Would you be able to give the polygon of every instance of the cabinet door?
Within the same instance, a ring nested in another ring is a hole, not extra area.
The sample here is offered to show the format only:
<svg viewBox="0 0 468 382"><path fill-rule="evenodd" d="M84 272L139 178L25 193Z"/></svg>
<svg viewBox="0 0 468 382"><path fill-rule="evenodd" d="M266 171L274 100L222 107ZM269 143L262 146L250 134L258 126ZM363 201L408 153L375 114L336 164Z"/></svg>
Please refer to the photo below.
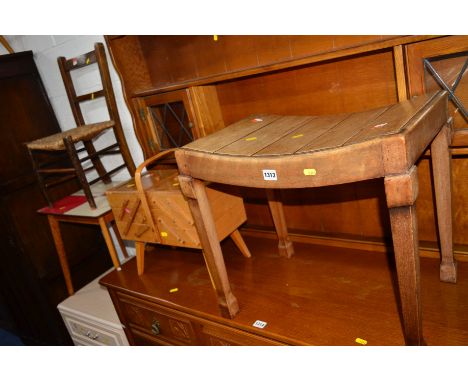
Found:
<svg viewBox="0 0 468 382"><path fill-rule="evenodd" d="M407 74L409 95L414 96L443 89L440 78L452 89L468 58L468 36L448 36L411 44L406 47ZM465 157L468 152L465 138L464 147L452 147L452 209L454 218L453 235L455 245L468 245L468 184L465 177L468 172L468 162ZM419 165L418 170L419 179L418 216L419 236L421 241L436 241L437 237L432 186L430 172L430 166L427 160L422 160ZM454 134L453 146L463 146L457 136L463 138L463 130L468 127L467 120L452 99L449 103L449 112L453 119ZM468 70L465 70L459 81L454 93L463 104L466 110L468 106ZM434 70L429 69L424 60L429 61Z"/></svg>
<svg viewBox="0 0 468 382"><path fill-rule="evenodd" d="M224 124L215 86L198 86L185 89L144 97L137 98L135 101L139 116L137 135L146 159L160 151L182 146L194 140L209 134L224 127Z"/></svg>
<svg viewBox="0 0 468 382"><path fill-rule="evenodd" d="M138 111L140 119L139 133L140 143L144 152L145 159L161 151L176 147L180 147L190 142L199 137L199 133L195 126L193 111L187 90L180 90L172 92L154 95L137 99Z"/></svg>
<svg viewBox="0 0 468 382"><path fill-rule="evenodd" d="M408 45L407 52L408 83L410 96L414 96L442 89L441 81L444 81L451 89L458 79L458 84L455 89L454 94L459 101L463 104L465 109L468 109L468 70L464 66L468 59L468 36L449 36ZM449 110L450 114L454 119L454 129L465 128L468 126L467 118L463 116L460 109L452 99L449 105ZM464 69L464 72L459 79L457 78ZM433 67L429 68L425 60Z"/></svg>

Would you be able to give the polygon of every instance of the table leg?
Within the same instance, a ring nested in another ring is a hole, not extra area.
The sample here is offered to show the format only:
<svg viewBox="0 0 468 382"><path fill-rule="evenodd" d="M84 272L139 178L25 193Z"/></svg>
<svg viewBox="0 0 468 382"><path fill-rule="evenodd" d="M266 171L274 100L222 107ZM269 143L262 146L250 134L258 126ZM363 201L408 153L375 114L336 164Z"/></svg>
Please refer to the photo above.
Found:
<svg viewBox="0 0 468 382"><path fill-rule="evenodd" d="M135 241L136 256L137 266L137 271L139 276L141 276L144 272L144 261L145 249L146 243L144 242Z"/></svg>
<svg viewBox="0 0 468 382"><path fill-rule="evenodd" d="M266 189L267 198L270 210L278 237L279 240L278 247L280 255L289 258L294 254L294 249L293 244L288 235L286 220L284 215L284 211L279 190L270 189Z"/></svg>
<svg viewBox="0 0 468 382"><path fill-rule="evenodd" d="M125 245L120 235L119 231L115 222L115 220L114 219L111 223L112 228L114 232L120 247L124 258L127 259L129 258Z"/></svg>
<svg viewBox="0 0 468 382"><path fill-rule="evenodd" d="M120 270L121 270L120 265L120 264L114 243L111 236L108 225L105 218L103 217L99 217L98 219L100 227L106 243L108 249L115 269Z"/></svg>
<svg viewBox="0 0 468 382"><path fill-rule="evenodd" d="M420 345L424 343L422 331L422 314L420 292L420 267L419 263L417 222L415 206L414 204L417 196L417 172L414 165L407 174L386 177L384 183L391 224L393 242L399 289L405 338L407 345Z"/></svg>
<svg viewBox="0 0 468 382"><path fill-rule="evenodd" d="M442 281L455 283L457 280L457 265L453 255L452 215L451 190L451 156L449 148L449 135L451 134L449 126L445 125L431 144L431 153L436 205L436 210L441 254L440 279Z"/></svg>
<svg viewBox="0 0 468 382"><path fill-rule="evenodd" d="M64 277L68 293L70 296L74 294L74 291L71 278L68 262L66 255L65 248L62 238L60 228L60 222L56 219L54 215L48 215L48 220L56 249L58 254L59 259Z"/></svg>
<svg viewBox="0 0 468 382"><path fill-rule="evenodd" d="M228 318L233 318L239 310L237 299L232 293L219 241L217 236L216 229L206 191L204 182L190 177L181 175L179 181L182 191L187 198L202 245L204 258L214 287L217 293L218 301L222 316Z"/></svg>

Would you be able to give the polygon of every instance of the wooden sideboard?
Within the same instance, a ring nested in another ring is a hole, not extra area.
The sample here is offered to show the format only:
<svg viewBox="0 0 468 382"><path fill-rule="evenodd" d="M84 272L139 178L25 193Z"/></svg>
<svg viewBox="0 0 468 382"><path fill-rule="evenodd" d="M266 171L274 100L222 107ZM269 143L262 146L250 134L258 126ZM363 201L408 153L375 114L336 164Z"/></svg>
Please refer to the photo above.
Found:
<svg viewBox="0 0 468 382"><path fill-rule="evenodd" d="M113 271L99 281L108 289L130 345L358 345L356 338L366 339L368 345L404 345L399 314L398 298L395 293L396 276L391 256L383 253L319 246L295 242L295 255L290 259L280 257L277 250L277 240L247 237L246 242L252 252L252 258L244 259L230 240L223 241L222 247L231 285L240 305L240 311L233 320L221 317L216 296L200 250L158 246L147 251L145 258L145 273L138 277L135 259L125 262L120 272ZM459 262L459 280L456 286L438 281L439 265L438 260L423 258L421 262L422 299L424 335L427 345L463 345L468 343L468 306L457 302L468 299L468 264ZM267 325L263 329L252 326L258 319Z"/></svg>
<svg viewBox="0 0 468 382"><path fill-rule="evenodd" d="M317 115L356 112L388 105L408 97L437 89L439 85L424 71L423 58L468 50L468 36L219 36L216 42L212 36L107 36L106 40L115 66L122 80L125 97L134 121L135 133L147 158L160 150L155 115L161 115L163 105L168 104L185 108L185 125L191 129L193 138L203 137L251 114ZM291 238L296 241L367 250L385 251L391 243L389 218L385 206L384 186L381 180L372 180L335 187L332 192L326 187L309 190L283 190L282 195ZM453 170L454 208L454 238L457 259L467 258L468 246L468 195L466 149L454 148ZM422 256L439 257L430 176L430 152L418 163L420 191L418 202L419 233ZM274 237L273 225L263 189L242 189L248 220L243 232L260 237ZM452 76L460 67L460 59L453 59L439 65L443 75ZM466 120L456 112L454 118L456 131L467 127ZM457 90L466 100L467 80L463 78ZM173 119L167 125L175 126Z"/></svg>

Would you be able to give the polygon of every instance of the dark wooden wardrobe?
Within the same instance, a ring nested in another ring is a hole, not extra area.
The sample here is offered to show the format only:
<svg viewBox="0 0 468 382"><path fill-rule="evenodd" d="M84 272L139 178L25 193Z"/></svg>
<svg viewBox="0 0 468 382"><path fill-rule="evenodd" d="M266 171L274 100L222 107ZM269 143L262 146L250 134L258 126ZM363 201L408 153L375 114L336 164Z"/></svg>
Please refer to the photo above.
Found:
<svg viewBox="0 0 468 382"><path fill-rule="evenodd" d="M56 306L68 296L46 217L35 212L46 204L37 184L24 143L61 131L33 59L33 53L29 51L0 56L0 230L1 234L0 267L0 326L17 334L26 344L49 345L72 344ZM72 275L78 289L112 266L98 227L63 224L63 235L72 268ZM55 196L60 197L79 189L74 181L65 185Z"/></svg>

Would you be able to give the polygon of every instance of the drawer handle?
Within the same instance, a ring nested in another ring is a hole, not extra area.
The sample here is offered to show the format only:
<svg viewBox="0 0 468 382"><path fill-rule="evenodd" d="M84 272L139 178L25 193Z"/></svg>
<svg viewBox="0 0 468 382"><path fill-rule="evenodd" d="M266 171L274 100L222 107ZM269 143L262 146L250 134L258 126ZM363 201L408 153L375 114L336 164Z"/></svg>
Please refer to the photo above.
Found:
<svg viewBox="0 0 468 382"><path fill-rule="evenodd" d="M153 334L157 335L160 334L160 323L158 321L154 320L151 326L151 330Z"/></svg>
<svg viewBox="0 0 468 382"><path fill-rule="evenodd" d="M87 331L86 335L89 339L90 338L94 340L97 340L99 336L100 335L96 333L92 336L91 337L91 332L89 331Z"/></svg>

